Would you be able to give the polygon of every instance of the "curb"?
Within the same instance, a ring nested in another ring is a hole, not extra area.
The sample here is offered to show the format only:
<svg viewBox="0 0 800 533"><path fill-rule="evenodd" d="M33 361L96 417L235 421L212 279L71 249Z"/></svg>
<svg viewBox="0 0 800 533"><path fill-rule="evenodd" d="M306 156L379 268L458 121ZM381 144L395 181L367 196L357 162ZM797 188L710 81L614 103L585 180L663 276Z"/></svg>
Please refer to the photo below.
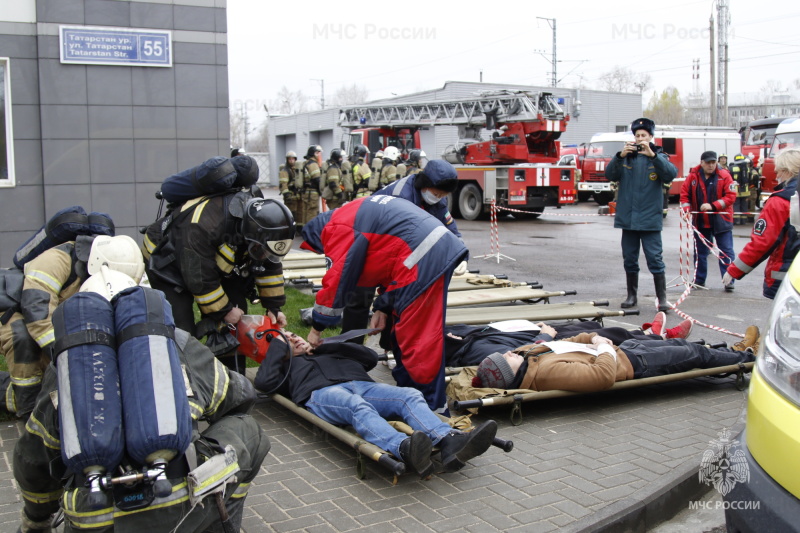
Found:
<svg viewBox="0 0 800 533"><path fill-rule="evenodd" d="M595 513L577 521L566 528L569 533L644 533L661 523L672 518L687 507L688 502L699 499L713 488L699 481L699 462L688 461L668 474L642 488L639 497L629 497L614 503ZM731 428L731 432L736 435L745 427L741 416Z"/></svg>

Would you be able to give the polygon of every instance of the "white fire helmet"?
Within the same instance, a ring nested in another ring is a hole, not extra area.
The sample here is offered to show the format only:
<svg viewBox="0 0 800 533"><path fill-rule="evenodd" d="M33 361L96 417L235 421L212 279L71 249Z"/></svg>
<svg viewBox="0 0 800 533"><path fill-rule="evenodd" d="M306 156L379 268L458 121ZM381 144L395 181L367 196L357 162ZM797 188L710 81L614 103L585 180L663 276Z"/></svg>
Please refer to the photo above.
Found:
<svg viewBox="0 0 800 533"><path fill-rule="evenodd" d="M106 265L109 269L123 273L129 276L138 284L144 273L144 264L142 255L138 245L131 237L124 235L119 235L114 237L106 236L97 236L93 241L87 266L88 273L92 275L100 272L101 266Z"/></svg>
<svg viewBox="0 0 800 533"><path fill-rule="evenodd" d="M398 149L393 146L389 146L384 151L384 158L396 162L399 157L400 157L400 153Z"/></svg>
<svg viewBox="0 0 800 533"><path fill-rule="evenodd" d="M94 292L101 295L110 301L118 293L128 288L137 286L136 281L125 273L110 269L106 266L102 266L100 271L90 276L80 287L80 292Z"/></svg>

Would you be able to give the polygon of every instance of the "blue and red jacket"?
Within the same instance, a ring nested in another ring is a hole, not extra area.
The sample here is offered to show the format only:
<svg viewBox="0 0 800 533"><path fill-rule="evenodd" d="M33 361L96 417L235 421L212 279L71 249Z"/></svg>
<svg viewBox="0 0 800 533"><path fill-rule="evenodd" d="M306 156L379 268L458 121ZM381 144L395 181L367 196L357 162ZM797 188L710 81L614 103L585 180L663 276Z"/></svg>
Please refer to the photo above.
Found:
<svg viewBox="0 0 800 533"><path fill-rule="evenodd" d="M790 199L797 189L798 177L796 176L785 183L782 189L772 194L767 200L752 230L751 239L727 270L734 278L740 279L768 258L764 274L763 296L773 299L793 260L800 250L800 238L797 230L790 222Z"/></svg>
<svg viewBox="0 0 800 533"><path fill-rule="evenodd" d="M457 264L466 258L468 252L463 243L437 219L411 203L392 196L376 195L352 201L337 209L322 213L305 225L302 230L304 242L301 247L326 255L328 270L322 280L322 289L317 293L312 318L316 329L335 325L340 321L347 295L356 287L378 287L381 294L374 304L375 309L400 313L442 276L449 276Z"/></svg>
<svg viewBox="0 0 800 533"><path fill-rule="evenodd" d="M701 164L691 169L681 188L680 199L680 208L685 211L699 211L702 204L707 203L711 204L713 209L710 213L720 213L718 214L693 214L693 224L699 228L713 228L713 233L717 234L733 230L733 206L736 200L738 188L737 184L727 170L717 167L716 171L716 188L712 191L706 191L705 176Z"/></svg>
<svg viewBox="0 0 800 533"><path fill-rule="evenodd" d="M421 191L417 188L416 183L419 174L413 174L393 182L372 194L376 195L381 194L399 197L407 200L413 203L439 220L452 232L460 238L462 237L453 218L450 213L447 204L447 199L444 198L435 204L431 205L426 203L422 197Z"/></svg>

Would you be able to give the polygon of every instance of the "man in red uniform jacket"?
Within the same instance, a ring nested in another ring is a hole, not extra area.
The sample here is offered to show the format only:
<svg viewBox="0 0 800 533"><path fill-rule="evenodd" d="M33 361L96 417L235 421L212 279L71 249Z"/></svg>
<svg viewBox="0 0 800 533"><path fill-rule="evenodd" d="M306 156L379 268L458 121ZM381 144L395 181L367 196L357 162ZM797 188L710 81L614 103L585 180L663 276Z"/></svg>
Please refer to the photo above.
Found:
<svg viewBox="0 0 800 533"><path fill-rule="evenodd" d="M691 169L689 174L682 186L680 196L680 207L685 212L701 212L692 216L692 221L697 233L694 234L695 244L696 269L694 283L700 286L705 286L707 273L707 256L710 250L708 245L715 242L722 253L719 259L719 265L721 277L725 275L728 267L735 259L732 234L733 220L733 206L737 196L737 185L728 171L718 166L716 152L706 151L701 156L701 164ZM730 292L734 290L733 280L724 285L726 291Z"/></svg>
<svg viewBox="0 0 800 533"><path fill-rule="evenodd" d="M320 332L340 321L346 298L357 287L378 287L381 294L375 301L372 326L390 329L391 345L397 365L392 373L398 385L414 387L422 391L430 409L444 413L447 408L444 375L444 325L447 289L454 268L466 257L468 252L462 241L435 218L411 203L392 196L376 195L351 202L335 210L319 214L303 228L304 248L325 254L329 269L322 281L322 288L317 294L312 316L313 326L308 338L312 346L321 343Z"/></svg>

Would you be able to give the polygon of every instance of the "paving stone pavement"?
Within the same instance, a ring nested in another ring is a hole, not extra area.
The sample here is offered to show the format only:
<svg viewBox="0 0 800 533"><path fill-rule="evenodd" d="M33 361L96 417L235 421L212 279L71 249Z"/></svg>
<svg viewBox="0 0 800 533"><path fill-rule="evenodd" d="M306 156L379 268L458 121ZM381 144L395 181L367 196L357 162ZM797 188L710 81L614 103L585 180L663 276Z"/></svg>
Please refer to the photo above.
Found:
<svg viewBox="0 0 800 533"><path fill-rule="evenodd" d="M271 440L272 447L249 493L242 528L248 533L306 531L310 533L341 532L551 531L591 525L593 517L604 517L610 507L632 497L640 499L657 492L676 470L698 467L703 452L721 429L733 426L745 406L745 393L736 390L732 378L705 378L632 390L602 393L523 404L523 421L518 427L510 424L508 406L483 409L474 419L496 418L499 425L498 436L515 441L510 454L494 447L457 473L441 473L424 482L412 474L401 475L396 486L387 470L367 459L367 478L358 480L355 469L355 451L267 399L256 405L253 413ZM0 424L0 533L15 532L21 505L10 466L13 448L22 428L17 422ZM379 381L392 381L388 368L380 364L372 373Z"/></svg>

